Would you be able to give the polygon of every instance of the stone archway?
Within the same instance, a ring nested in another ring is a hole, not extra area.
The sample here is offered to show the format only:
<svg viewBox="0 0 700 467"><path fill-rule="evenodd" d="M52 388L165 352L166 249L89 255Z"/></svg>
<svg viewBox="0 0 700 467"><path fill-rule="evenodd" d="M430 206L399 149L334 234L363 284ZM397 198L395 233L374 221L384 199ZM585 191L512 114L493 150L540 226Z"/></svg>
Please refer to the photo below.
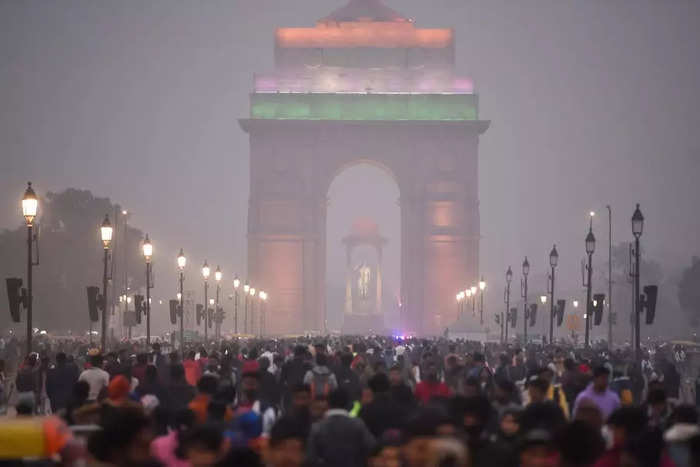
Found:
<svg viewBox="0 0 700 467"><path fill-rule="evenodd" d="M240 121L241 126L249 135L251 156L248 231L248 279L269 291L267 331L276 335L325 332L326 194L332 179L344 167L362 160L371 160L391 171L399 187L401 218L401 310L404 332L422 335L439 333L457 319L454 293L478 278L479 224L478 179L478 138L488 128L489 122L477 120L477 96L454 75L452 30L423 30L398 16L380 21L367 21L378 0L352 0L343 14L359 6L364 17L337 22L324 19L314 28L278 29L275 74L256 77L256 90L251 95L251 117ZM368 83L377 88L399 86L402 90L360 91ZM421 76L430 70L431 89L422 90ZM377 78L377 59L389 62L385 73ZM407 62L405 68L396 67L397 57ZM323 39L333 42L324 49ZM407 44L394 44L398 37ZM392 28L396 34L385 35Z"/></svg>

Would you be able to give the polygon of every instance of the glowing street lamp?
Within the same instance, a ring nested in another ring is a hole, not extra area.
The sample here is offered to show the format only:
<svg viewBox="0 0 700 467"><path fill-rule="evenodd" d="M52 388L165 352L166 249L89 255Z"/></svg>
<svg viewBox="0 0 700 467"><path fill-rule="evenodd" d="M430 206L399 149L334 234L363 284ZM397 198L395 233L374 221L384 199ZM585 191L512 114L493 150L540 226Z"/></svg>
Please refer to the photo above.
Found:
<svg viewBox="0 0 700 467"><path fill-rule="evenodd" d="M25 192L21 203L23 215L26 221L27 226L33 225L33 222L37 215L38 207L38 199L32 187L31 182L28 182L28 186Z"/></svg>
<svg viewBox="0 0 700 467"><path fill-rule="evenodd" d="M216 283L216 298L215 302L216 306L214 310L216 314L218 311L220 300L219 302L220 296L220 283L223 277L222 272L218 264L214 275ZM215 327L215 334L217 338L220 336L220 323L218 318L215 322L216 326Z"/></svg>
<svg viewBox="0 0 700 467"><path fill-rule="evenodd" d="M508 342L508 318L510 315L510 305L511 285L513 274L511 266L509 266L506 272L506 289L504 292L504 299L506 307L506 312L501 314L501 341Z"/></svg>
<svg viewBox="0 0 700 467"><path fill-rule="evenodd" d="M540 298L541 302L543 305L547 303L547 297L546 295L542 295Z"/></svg>
<svg viewBox="0 0 700 467"><path fill-rule="evenodd" d="M107 320L107 310L108 296L107 292L108 288L108 274L109 252L113 236L113 228L109 220L108 214L105 217L100 227L101 240L103 244L104 253L103 266L104 264L103 275L103 282L101 303L102 313L102 327L101 343L102 353L106 352Z"/></svg>
<svg viewBox="0 0 700 467"><path fill-rule="evenodd" d="M592 302L591 298L592 292L592 257L595 250L596 240L592 230L592 224L595 213L591 210L590 217L589 231L585 239L585 248L588 258L588 262L585 268L587 273L587 280L584 284L587 290L586 309L585 347L589 347L590 335L590 319L592 312L591 306Z"/></svg>
<svg viewBox="0 0 700 467"><path fill-rule="evenodd" d="M234 291L234 332L237 336L238 332L238 313L239 289L241 285L241 282L237 275L235 276L233 281Z"/></svg>
<svg viewBox="0 0 700 467"><path fill-rule="evenodd" d="M634 281L635 299L635 356L638 361L640 358L641 346L640 333L641 329L640 324L640 316L642 311L641 307L640 294L640 237L642 236L644 223L644 217L640 209L640 205L638 203L631 219L632 225L632 231L635 239L634 252L635 261L634 262L634 272L632 273Z"/></svg>
<svg viewBox="0 0 700 467"><path fill-rule="evenodd" d="M250 286L247 281L243 286L244 298L244 327L243 331L245 335L248 333L248 310L249 296Z"/></svg>
<svg viewBox="0 0 700 467"><path fill-rule="evenodd" d="M181 248L176 260L179 273L179 291L177 295L177 298L179 302L180 328L180 350L184 362L184 305L183 301L184 297L184 293L183 289L184 283L184 270L187 263L187 259L182 248Z"/></svg>
<svg viewBox="0 0 700 467"><path fill-rule="evenodd" d="M478 286L480 291L480 323L482 326L484 322L483 319L483 310L484 296L484 292L486 288L486 283L483 276L482 276L480 281L479 282Z"/></svg>
<svg viewBox="0 0 700 467"><path fill-rule="evenodd" d="M210 274L210 268L206 260L205 261L201 270L204 281L204 305L206 309L208 302L208 281ZM208 312L209 311L205 310L205 314L204 327L205 341L208 341Z"/></svg>
<svg viewBox="0 0 700 467"><path fill-rule="evenodd" d="M551 297L550 306L550 321L549 340L550 344L553 343L554 324L555 304L554 294L555 286L555 270L558 264L559 255L555 244L550 252L549 259L551 269L551 273L549 277L548 286Z"/></svg>
<svg viewBox="0 0 700 467"><path fill-rule="evenodd" d="M38 199L29 181L21 203L22 209L22 213L27 225L27 297L25 303L25 307L27 311L27 354L31 353L32 349L32 335L33 337L32 318L33 288L33 266L36 265L33 260L32 248L34 239L33 231L34 221L37 215L38 207Z"/></svg>
<svg viewBox="0 0 700 467"><path fill-rule="evenodd" d="M147 345L150 345L150 318L151 304L150 291L152 287L151 282L151 262L153 251L153 247L147 233L142 247L142 251L146 264L146 341Z"/></svg>
<svg viewBox="0 0 700 467"><path fill-rule="evenodd" d="M254 335L255 315L255 299L257 291L254 287L249 287L250 303L250 333Z"/></svg>

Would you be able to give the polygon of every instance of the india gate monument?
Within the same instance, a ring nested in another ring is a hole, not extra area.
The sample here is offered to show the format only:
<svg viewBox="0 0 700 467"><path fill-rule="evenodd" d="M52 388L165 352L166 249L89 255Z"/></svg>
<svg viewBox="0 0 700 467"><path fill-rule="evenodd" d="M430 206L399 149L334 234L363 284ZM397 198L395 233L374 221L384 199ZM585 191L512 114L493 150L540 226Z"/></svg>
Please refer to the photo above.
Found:
<svg viewBox="0 0 700 467"><path fill-rule="evenodd" d="M478 169L478 137L487 130L490 122L478 119L478 98L471 79L456 74L455 54L456 40L452 29L426 29L376 0L354 0L316 22L314 27L282 27L275 32L274 70L255 74L248 118L240 119L240 125L250 138L250 189L248 223L248 277L251 283L262 285L272 298L266 308L266 332L275 336L326 331L326 215L329 185L340 172L358 163L368 163L380 168L395 180L400 192L401 238L400 334L437 335L457 320L456 292L478 281L480 231ZM468 315L476 330L480 329L479 320Z"/></svg>

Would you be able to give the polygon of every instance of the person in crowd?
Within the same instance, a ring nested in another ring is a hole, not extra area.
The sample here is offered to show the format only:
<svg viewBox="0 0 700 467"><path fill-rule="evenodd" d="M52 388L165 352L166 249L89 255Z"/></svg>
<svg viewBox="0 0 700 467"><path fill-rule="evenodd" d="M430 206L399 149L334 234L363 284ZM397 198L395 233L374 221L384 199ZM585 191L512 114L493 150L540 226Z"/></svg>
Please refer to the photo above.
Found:
<svg viewBox="0 0 700 467"><path fill-rule="evenodd" d="M434 362L430 362L427 365L422 381L416 385L415 396L417 400L423 404L427 404L433 397L441 397L446 398L450 396L450 391L447 385L439 380L438 371L438 367Z"/></svg>
<svg viewBox="0 0 700 467"><path fill-rule="evenodd" d="M621 406L620 400L617 394L608 387L610 373L609 369L603 366L598 366L593 373L593 380L576 398L574 408L574 415L578 406L583 400L588 399L599 407L604 419L606 419L614 411Z"/></svg>
<svg viewBox="0 0 700 467"><path fill-rule="evenodd" d="M673 463L677 466L688 466L692 465L692 449L691 440L700 436L700 430L697 407L690 405L680 405L674 409L669 421L669 428L663 433L663 438L666 443L668 455Z"/></svg>
<svg viewBox="0 0 700 467"><path fill-rule="evenodd" d="M268 435L277 417L277 411L275 407L260 399L260 373L259 366L255 360L253 360L243 365L241 383L241 388L237 411L239 413L249 410L253 411L262 417L263 429L263 434Z"/></svg>
<svg viewBox="0 0 700 467"><path fill-rule="evenodd" d="M67 364L66 354L63 352L58 352L55 357L56 365L48 370L46 384L46 391L51 404L51 408L53 413L59 412L65 408L71 396L73 387L79 376L75 367Z"/></svg>
<svg viewBox="0 0 700 467"><path fill-rule="evenodd" d="M359 378L356 372L352 370L351 366L353 359L352 353L344 352L340 357L340 364L335 371L335 375L338 386L346 391L353 402L360 400L362 388L361 389Z"/></svg>
<svg viewBox="0 0 700 467"><path fill-rule="evenodd" d="M188 465L195 467L207 467L214 466L226 456L227 444L224 439L222 426L211 423L207 423L194 426L188 430L182 432L178 439L177 456L186 460Z"/></svg>
<svg viewBox="0 0 700 467"><path fill-rule="evenodd" d="M110 381L109 373L102 369L103 359L99 353L91 357L91 366L83 371L78 378L81 381L86 381L90 388L88 397L88 401L92 402L96 402L101 394L106 389Z"/></svg>
<svg viewBox="0 0 700 467"><path fill-rule="evenodd" d="M167 407L168 405L168 394L158 375L158 370L156 366L151 364L152 365L147 365L145 375L144 373L144 378L137 387L135 391L135 395L139 400L148 394L156 397L160 404Z"/></svg>
<svg viewBox="0 0 700 467"><path fill-rule="evenodd" d="M316 356L316 362L312 369L308 370L305 375L303 380L304 384L308 384L311 388L312 398L318 395L323 395L327 396L338 387L337 381L334 374L329 369L327 365L327 355L324 353L318 353Z"/></svg>
<svg viewBox="0 0 700 467"><path fill-rule="evenodd" d="M307 373L311 368L311 367L306 360L306 351L305 347L301 345L294 346L294 357L283 365L280 376L280 381L281 389L287 394L289 394L290 390L297 385L303 383ZM288 398L285 402L286 407L289 403Z"/></svg>
<svg viewBox="0 0 700 467"><path fill-rule="evenodd" d="M202 370L200 365L197 360L195 360L196 355L195 351L190 351L187 354L187 358L183 362L183 367L185 371L185 376L187 383L194 387L196 387L199 380L202 374Z"/></svg>
<svg viewBox="0 0 700 467"><path fill-rule="evenodd" d="M415 397L411 386L407 382L404 369L403 370L398 363L390 368L388 376L390 383L390 393L393 400L406 412L412 411L416 405Z"/></svg>
<svg viewBox="0 0 700 467"><path fill-rule="evenodd" d="M285 416L279 419L272 428L267 446L263 450L263 459L267 467L300 467L305 465L305 460L306 442L308 434L295 418Z"/></svg>
<svg viewBox="0 0 700 467"><path fill-rule="evenodd" d="M145 353L139 353L136 357L136 364L132 368L131 372L132 376L136 378L139 382L139 384L143 383L145 379L146 371L148 364L148 355Z"/></svg>
<svg viewBox="0 0 700 467"><path fill-rule="evenodd" d="M15 385L18 395L18 399L25 401L24 405L26 408L27 402L31 397L35 400L31 405L33 411L38 403L41 389L38 365L38 354L32 353L26 357L22 365L18 370L15 381Z"/></svg>
<svg viewBox="0 0 700 467"><path fill-rule="evenodd" d="M150 419L146 417L142 410L132 408L113 411L101 424L101 429L92 433L88 440L87 448L96 461L109 465L120 466L145 466L152 465L153 459L150 454L150 447L153 436Z"/></svg>
<svg viewBox="0 0 700 467"><path fill-rule="evenodd" d="M177 457L178 448L180 441L185 433L194 427L195 421L194 413L186 408L175 412L173 419L172 428L165 434L154 439L151 444L150 451L153 458L165 466L170 467L190 467L188 461Z"/></svg>
<svg viewBox="0 0 700 467"><path fill-rule="evenodd" d="M176 412L180 410L185 409L194 398L196 394L195 388L188 384L185 378L185 371L182 364L170 365L170 377L166 392L167 394L166 400L170 410Z"/></svg>
<svg viewBox="0 0 700 467"><path fill-rule="evenodd" d="M647 429L648 418L645 412L641 409L637 407L623 407L615 410L611 413L607 421L607 425L611 436L610 443L610 447L597 461L595 467L616 467L621 465L624 450L627 444L640 437Z"/></svg>
<svg viewBox="0 0 700 467"><path fill-rule="evenodd" d="M199 380L197 384L197 394L188 405L189 409L193 411L195 415L195 419L198 424L204 423L207 421L209 412L209 406L217 393L218 384L219 382L217 377L213 375L203 375ZM230 408L226 407L224 418L227 422L233 419L233 413Z"/></svg>
<svg viewBox="0 0 700 467"><path fill-rule="evenodd" d="M274 375L269 370L272 362L269 357L262 357L258 358L260 382L260 399L264 405L272 407L276 409L280 407L281 401L281 396L278 383Z"/></svg>
<svg viewBox="0 0 700 467"><path fill-rule="evenodd" d="M344 389L335 389L329 393L329 408L323 420L313 426L308 440L307 457L310 466L360 467L364 466L369 455L375 444L375 439L362 420L357 418L350 418L348 411L351 403L349 396Z"/></svg>
<svg viewBox="0 0 700 467"><path fill-rule="evenodd" d="M390 384L388 376L382 373L378 373L372 377L369 382L369 387L372 392L372 401L361 408L359 416L376 439L380 439L387 430L400 430L403 426L405 415L404 407L393 399L390 393Z"/></svg>
<svg viewBox="0 0 700 467"><path fill-rule="evenodd" d="M662 430L666 430L668 421L673 409L671 403L668 401L667 396L662 384L660 384L649 391L646 404L643 406L646 410L650 426L657 427Z"/></svg>

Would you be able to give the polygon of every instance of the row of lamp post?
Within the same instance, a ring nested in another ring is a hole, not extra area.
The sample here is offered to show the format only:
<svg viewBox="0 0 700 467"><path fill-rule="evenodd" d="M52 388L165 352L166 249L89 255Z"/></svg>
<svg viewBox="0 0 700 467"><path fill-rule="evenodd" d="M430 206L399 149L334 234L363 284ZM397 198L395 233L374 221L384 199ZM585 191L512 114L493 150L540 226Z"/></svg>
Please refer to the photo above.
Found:
<svg viewBox="0 0 700 467"><path fill-rule="evenodd" d="M486 283L482 275L482 277L478 283L478 287L474 285L463 291L460 291L456 296L458 307L458 314L462 315L469 303L467 302L471 302L473 316L476 315L476 306L477 292L480 296L479 310L480 314L480 321L483 326L483 307L484 303L483 298L486 287Z"/></svg>
<svg viewBox="0 0 700 467"><path fill-rule="evenodd" d="M631 249L631 263L630 274L634 281L634 346L637 359L640 355L640 322L643 305L641 301L650 299L642 296L640 292L640 238L643 232L644 218L638 203L631 220L634 239L634 245ZM596 241L592 226L595 213L590 212L589 230L585 238L585 250L588 260L582 265L583 275L583 285L586 289L585 332L585 346L590 347L591 316L599 304L592 294L593 255L595 251ZM554 332L554 319L557 312L562 312L555 301L555 270L558 265L559 255L555 245L550 252L549 259L551 271L548 275L548 291L550 304L549 343L553 342ZM510 289L513 273L510 266L506 273L506 285L504 293L504 299L506 306L506 312L500 314L501 338L508 342L508 323L510 315ZM528 299L528 277L530 270L530 264L526 256L522 264L521 295L524 305L523 335L527 343ZM546 305L548 297L544 294L540 299L543 306ZM465 299L461 291L458 295L458 301ZM655 307L655 296L652 304L644 303L648 306ZM578 308L578 301L574 300L574 308ZM608 317L610 327L613 321L612 317ZM609 330L609 339L612 334Z"/></svg>

